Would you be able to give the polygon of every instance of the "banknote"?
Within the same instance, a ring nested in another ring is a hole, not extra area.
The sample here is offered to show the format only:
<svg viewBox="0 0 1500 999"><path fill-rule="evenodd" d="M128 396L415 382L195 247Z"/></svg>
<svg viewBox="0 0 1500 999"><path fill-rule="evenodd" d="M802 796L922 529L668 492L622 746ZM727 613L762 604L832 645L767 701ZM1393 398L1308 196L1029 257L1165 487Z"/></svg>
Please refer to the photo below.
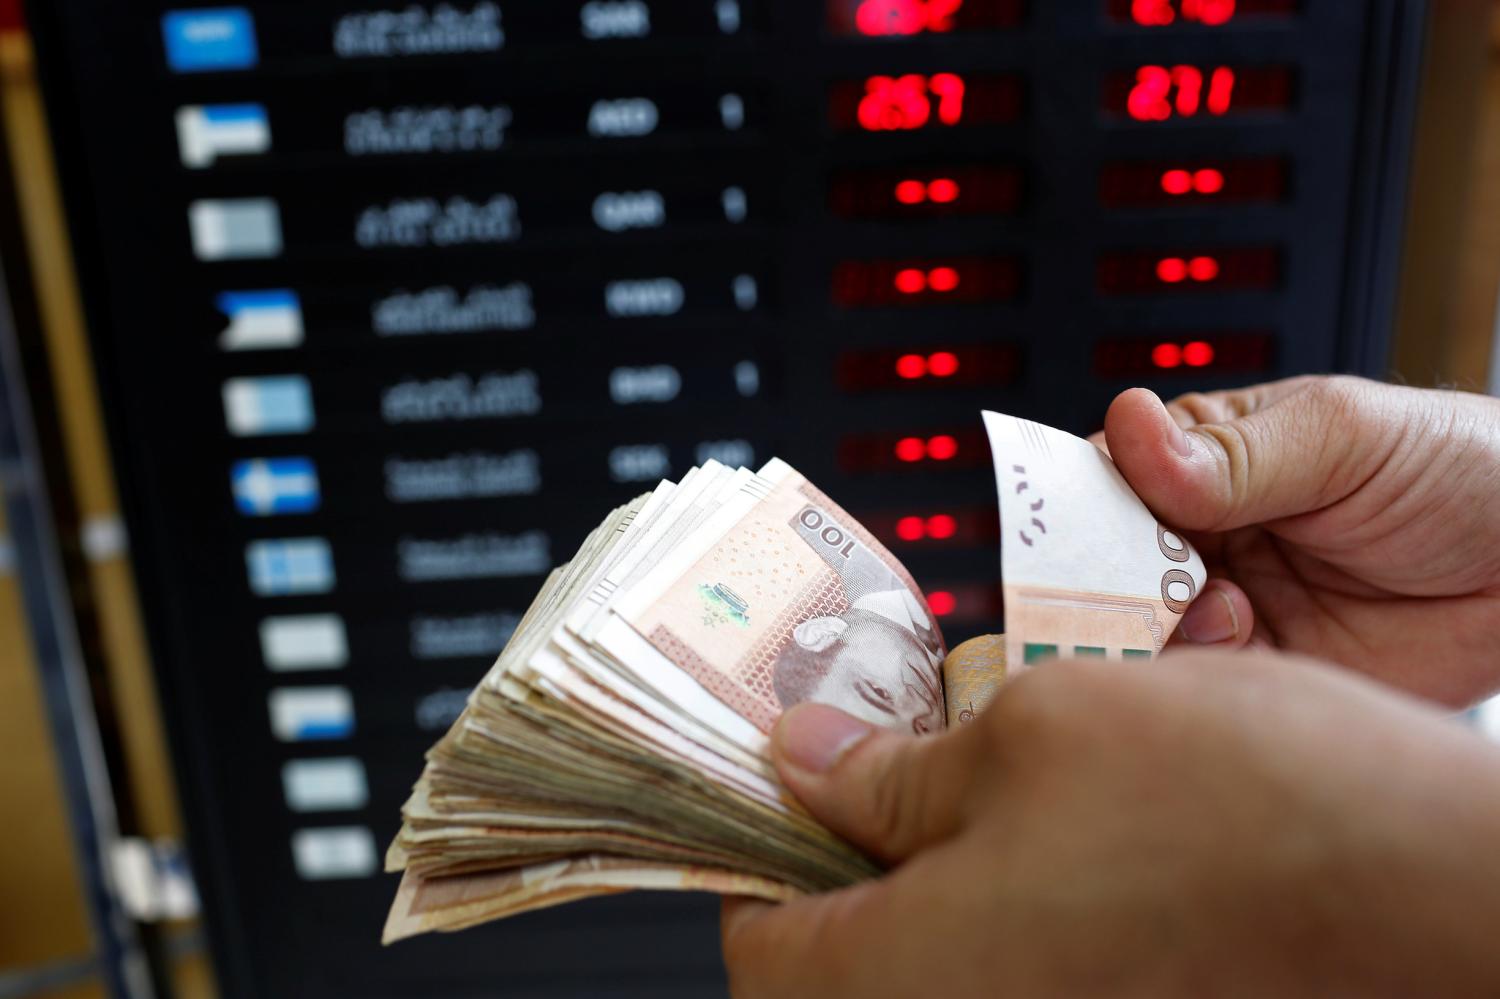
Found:
<svg viewBox="0 0 1500 999"><path fill-rule="evenodd" d="M1010 675L1055 655L1095 655L1124 661L1156 654L1204 579L1202 563L1180 537L1155 521L1103 455L1077 438L1013 418L987 413L1000 496L1006 634L974 638L949 653L936 616L911 574L862 524L779 458L754 471L707 463L610 512L568 562L552 570L508 643L448 732L432 747L387 855L387 869L404 873L384 931L387 942L434 930L453 930L547 906L632 889L720 892L778 900L852 884L880 873L878 864L816 822L781 782L770 756L770 733L783 711L807 700L831 704L878 725L919 736L973 721Z"/></svg>
<svg viewBox="0 0 1500 999"><path fill-rule="evenodd" d="M700 868L587 854L523 868L445 877L423 877L409 870L403 877L383 931L384 944L434 930L453 931L503 917L584 898L630 890L699 891L784 901L799 893L768 879L717 868Z"/></svg>
<svg viewBox="0 0 1500 999"><path fill-rule="evenodd" d="M946 725L940 668L946 650L936 618L912 577L894 556L860 524L786 463L774 459L743 485L737 494L614 604L617 620L600 632L597 643L652 681L670 672L689 675L698 690L675 692L678 703L717 700L767 733L783 709L806 700L833 705L876 724L920 734L939 731ZM648 656L635 636L645 640L660 657Z"/></svg>
<svg viewBox="0 0 1500 999"><path fill-rule="evenodd" d="M1201 558L1181 536L1159 522L1134 493L1109 458L1091 444L1070 434L1019 418L986 411L984 419L991 445L1000 504L1002 580L1006 633L1006 657L1012 671L1058 656L1092 656L1125 661L1151 658L1160 652L1184 611L1205 583L1206 571Z"/></svg>

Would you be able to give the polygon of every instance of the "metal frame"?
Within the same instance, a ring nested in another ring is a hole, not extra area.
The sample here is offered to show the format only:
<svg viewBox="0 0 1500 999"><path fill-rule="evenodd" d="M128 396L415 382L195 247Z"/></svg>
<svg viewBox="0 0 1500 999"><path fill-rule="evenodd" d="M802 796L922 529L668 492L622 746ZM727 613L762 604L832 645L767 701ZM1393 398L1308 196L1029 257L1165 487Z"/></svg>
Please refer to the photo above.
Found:
<svg viewBox="0 0 1500 999"><path fill-rule="evenodd" d="M23 238L17 225L0 225L0 485L26 618L57 763L84 896L94 937L94 967L112 996L122 999L151 999L159 993L158 967L150 958L150 945L120 903L109 867L112 848L120 836L118 812L109 762L95 709L94 686L83 650L49 485L48 452L42 449L30 383L46 398L49 373L40 355L23 351L23 330L39 335L40 327ZM0 219L19 219L19 209L5 136L0 131Z"/></svg>

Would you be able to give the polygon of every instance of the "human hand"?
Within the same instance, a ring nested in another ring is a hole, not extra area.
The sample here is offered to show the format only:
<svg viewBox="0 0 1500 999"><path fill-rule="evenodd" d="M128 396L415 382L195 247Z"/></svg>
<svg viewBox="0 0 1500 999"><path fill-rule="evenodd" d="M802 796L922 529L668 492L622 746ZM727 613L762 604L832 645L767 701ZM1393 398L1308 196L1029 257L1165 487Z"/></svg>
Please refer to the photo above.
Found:
<svg viewBox="0 0 1500 999"><path fill-rule="evenodd" d="M1462 706L1500 689L1500 657L1494 649L1500 626L1500 400L1470 394L1397 387L1348 377L1305 377L1233 391L1185 395L1166 406L1144 388L1124 392L1109 409L1102 441L1127 481L1163 522L1184 530L1206 560L1211 580L1182 622L1180 636L1203 644L1264 644L1329 659L1449 705Z"/></svg>
<svg viewBox="0 0 1500 999"><path fill-rule="evenodd" d="M1266 653L1195 650L1135 670L1097 662L1054 663L1018 678L972 724L922 739L877 730L826 705L801 705L784 714L772 744L780 775L822 822L896 868L878 880L777 906L745 900L726 900L721 929L733 993L739 997L937 996L1500 995L1500 959L1492 935L1500 920L1500 751L1425 707L1353 675Z"/></svg>

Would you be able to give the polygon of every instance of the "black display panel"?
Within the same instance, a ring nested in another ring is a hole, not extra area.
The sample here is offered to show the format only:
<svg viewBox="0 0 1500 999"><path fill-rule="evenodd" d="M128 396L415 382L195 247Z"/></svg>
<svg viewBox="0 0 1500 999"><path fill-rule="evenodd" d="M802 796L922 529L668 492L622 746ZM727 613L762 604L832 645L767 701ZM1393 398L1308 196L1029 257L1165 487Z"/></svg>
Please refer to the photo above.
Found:
<svg viewBox="0 0 1500 999"><path fill-rule="evenodd" d="M1421 5L1341 0L510 0L375 4L310 0L208 5L47 0L31 10L140 585L224 995L237 998L711 994L722 989L713 900L650 895L590 902L382 951L377 934L396 882L377 869L423 751L454 716L544 577L611 505L708 457L747 465L781 454L862 519L909 564L953 640L1000 625L993 487L977 411L985 405L1087 433L1122 387L1215 388L1307 371L1383 371Z"/></svg>

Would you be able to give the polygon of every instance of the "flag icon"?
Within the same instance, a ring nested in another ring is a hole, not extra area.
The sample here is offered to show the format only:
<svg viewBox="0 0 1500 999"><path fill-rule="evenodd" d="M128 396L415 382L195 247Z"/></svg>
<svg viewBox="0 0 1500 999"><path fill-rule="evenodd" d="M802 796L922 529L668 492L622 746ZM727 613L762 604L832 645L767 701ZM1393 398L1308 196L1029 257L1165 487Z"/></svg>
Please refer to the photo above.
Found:
<svg viewBox="0 0 1500 999"><path fill-rule="evenodd" d="M326 539L315 537L252 541L246 547L246 560L250 586L255 594L261 596L278 596L327 593L333 589L336 581L330 546Z"/></svg>
<svg viewBox="0 0 1500 999"><path fill-rule="evenodd" d="M343 668L348 661L348 643L344 624L340 616L335 614L269 616L260 622L259 633L263 661L270 670L278 672Z"/></svg>
<svg viewBox="0 0 1500 999"><path fill-rule="evenodd" d="M227 380L221 389L228 431L236 437L304 433L313 427L315 419L309 382L299 375L235 378Z"/></svg>
<svg viewBox="0 0 1500 999"><path fill-rule="evenodd" d="M265 459L252 459L235 462L231 470L232 489L238 511L246 516L268 516L286 514L308 513L317 510L320 504L320 489L315 465L309 457L288 457Z"/></svg>
<svg viewBox="0 0 1500 999"><path fill-rule="evenodd" d="M301 829L293 833L291 841L294 864L298 874L305 880L319 880L368 876L377 870L377 853L373 836L368 828L359 826Z"/></svg>
<svg viewBox="0 0 1500 999"><path fill-rule="evenodd" d="M349 737L354 731L353 701L348 688L340 686L274 688L267 697L272 732L279 741L288 742L336 740Z"/></svg>
<svg viewBox="0 0 1500 999"><path fill-rule="evenodd" d="M300 299L296 293L288 289L223 292L215 297L215 306L229 321L219 335L219 348L228 351L296 347L302 343L304 332Z"/></svg>
<svg viewBox="0 0 1500 999"><path fill-rule="evenodd" d="M201 261L276 257L282 252L282 237L278 203L272 198L241 198L237 199L199 199L189 204L189 221L194 254Z"/></svg>
<svg viewBox="0 0 1500 999"><path fill-rule="evenodd" d="M360 760L352 757L291 760L282 766L282 782L286 803L294 812L305 812L356 809L364 807L368 800L368 790L365 770Z"/></svg>
<svg viewBox="0 0 1500 999"><path fill-rule="evenodd" d="M251 12L243 6L170 11L163 15L161 23L167 64L176 73L245 69L258 65L259 58L254 21Z"/></svg>
<svg viewBox="0 0 1500 999"><path fill-rule="evenodd" d="M261 154L271 149L271 133L266 107L257 103L234 104L190 105L179 108L176 118L180 157L184 166L197 169L210 166L219 156Z"/></svg>

